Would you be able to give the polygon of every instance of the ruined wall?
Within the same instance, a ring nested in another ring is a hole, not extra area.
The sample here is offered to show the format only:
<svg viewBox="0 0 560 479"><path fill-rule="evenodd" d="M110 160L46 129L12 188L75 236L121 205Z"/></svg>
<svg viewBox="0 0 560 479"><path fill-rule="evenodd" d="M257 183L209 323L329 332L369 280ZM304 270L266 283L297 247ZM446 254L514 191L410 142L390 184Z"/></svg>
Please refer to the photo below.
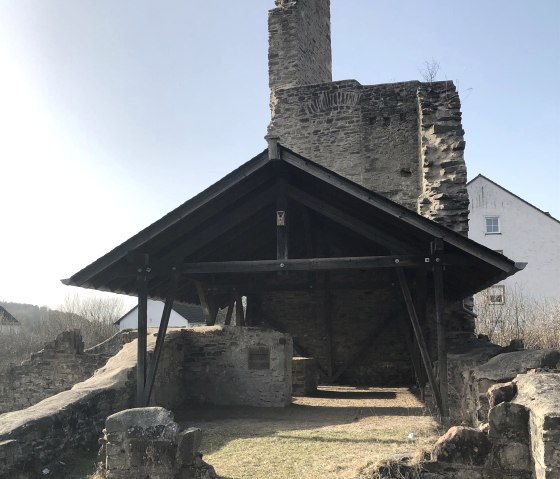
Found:
<svg viewBox="0 0 560 479"><path fill-rule="evenodd" d="M43 467L56 460L60 460L72 449L95 448L106 418L115 412L132 407L135 393L136 342L125 345L119 354L109 360L105 366L89 379L76 385L71 389L48 398L26 409L0 415L0 479L25 479L38 476ZM149 347L153 349L154 341L152 336L148 339Z"/></svg>
<svg viewBox="0 0 560 479"><path fill-rule="evenodd" d="M416 91L420 82L414 82L369 86L363 86L352 80L317 85L277 90L273 92L272 118L268 134L280 137L280 143L298 153L369 189L377 192L411 209L416 209L417 199L420 193L418 152L418 120Z"/></svg>
<svg viewBox="0 0 560 479"><path fill-rule="evenodd" d="M31 355L30 359L23 361L21 365L12 365L4 373L0 374L0 413L26 408L48 397L69 389L75 384L89 378L93 372L104 364L110 356L109 354L89 354L84 352L84 344L79 330L62 332L56 339L45 345L44 349Z"/></svg>
<svg viewBox="0 0 560 479"><path fill-rule="evenodd" d="M288 335L274 331L268 331L255 328L219 326L201 327L173 332L166 341L154 390L153 403L164 407L173 408L187 402L205 403L221 405L246 405L260 407L270 406L279 407L288 405L291 401L291 374L292 342Z"/></svg>
<svg viewBox="0 0 560 479"><path fill-rule="evenodd" d="M278 88L306 85L332 81L332 69L330 31L330 0L276 0L276 8L269 12L269 84L272 91Z"/></svg>
<svg viewBox="0 0 560 479"><path fill-rule="evenodd" d="M420 84L417 92L418 102L421 178L421 193L418 199L418 213L466 236L468 232L468 213L469 199L466 187L467 173L464 158L465 141L462 127L459 95L453 83L446 81Z"/></svg>
<svg viewBox="0 0 560 479"><path fill-rule="evenodd" d="M466 170L463 154L465 145L461 123L460 100L455 87L451 81L424 83L416 81L365 86L353 80L331 82L327 77L316 73L317 58L324 58L316 54L310 62L300 59L300 52L307 48L330 53L330 34L312 35L302 40L293 33L300 30L299 18L312 8L316 9L315 25L331 25L323 0L301 0L297 2L285 2L290 7L285 11L280 7L270 12L270 50L271 120L267 134L279 138L280 143L298 153L402 205L465 235L468 228L468 197L466 189ZM302 80L294 73L302 69L321 81ZM288 80L280 76L289 76Z"/></svg>

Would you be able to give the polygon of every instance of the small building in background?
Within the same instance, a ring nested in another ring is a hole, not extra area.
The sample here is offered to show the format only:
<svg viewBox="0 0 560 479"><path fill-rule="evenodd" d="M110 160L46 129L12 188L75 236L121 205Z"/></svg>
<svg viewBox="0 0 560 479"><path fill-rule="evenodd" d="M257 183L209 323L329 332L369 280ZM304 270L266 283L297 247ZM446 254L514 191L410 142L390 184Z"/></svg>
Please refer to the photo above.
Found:
<svg viewBox="0 0 560 479"><path fill-rule="evenodd" d="M469 238L518 262L528 263L525 268L514 276L490 287L487 291L488 301L494 304L505 304L509 295L522 293L524 297L538 299L560 299L560 221L536 207L484 176L479 174L467 184L470 201L469 228Z"/></svg>
<svg viewBox="0 0 560 479"><path fill-rule="evenodd" d="M0 333L17 332L21 326L18 320L2 306L0 306Z"/></svg>
<svg viewBox="0 0 560 479"><path fill-rule="evenodd" d="M168 327L191 327L195 325L201 325L205 324L201 307L197 305L185 303L174 303L170 316ZM148 328L159 328L160 323L164 306L163 301L153 300L148 300L147 305ZM120 330L129 329L137 329L138 325L138 306L136 306L114 323Z"/></svg>

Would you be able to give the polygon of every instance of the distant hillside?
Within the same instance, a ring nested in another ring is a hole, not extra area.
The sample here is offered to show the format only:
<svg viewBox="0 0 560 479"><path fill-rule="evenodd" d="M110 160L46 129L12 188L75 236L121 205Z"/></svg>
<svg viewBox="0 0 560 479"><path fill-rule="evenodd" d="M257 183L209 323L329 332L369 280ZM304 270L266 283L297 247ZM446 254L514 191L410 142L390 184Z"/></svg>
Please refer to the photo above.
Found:
<svg viewBox="0 0 560 479"><path fill-rule="evenodd" d="M49 309L46 307L40 307L35 305L10 302L0 301L0 305L2 306L23 325L31 326L47 319L49 314Z"/></svg>

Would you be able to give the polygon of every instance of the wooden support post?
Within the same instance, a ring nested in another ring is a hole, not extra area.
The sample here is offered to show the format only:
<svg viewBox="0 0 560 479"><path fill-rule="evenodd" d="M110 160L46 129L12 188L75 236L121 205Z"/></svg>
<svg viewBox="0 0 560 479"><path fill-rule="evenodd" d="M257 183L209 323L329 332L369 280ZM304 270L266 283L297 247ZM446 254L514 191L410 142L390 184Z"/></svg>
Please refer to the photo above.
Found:
<svg viewBox="0 0 560 479"><path fill-rule="evenodd" d="M239 293L236 297L236 325L239 326L244 326L245 324L244 312L242 300L242 297Z"/></svg>
<svg viewBox="0 0 560 479"><path fill-rule="evenodd" d="M200 303L203 313L205 320L207 326L211 326L215 325L218 309L212 300L208 295L205 286L200 282L196 281L195 283Z"/></svg>
<svg viewBox="0 0 560 479"><path fill-rule="evenodd" d="M166 300L162 314L155 346L153 358L148 367L147 377L144 394L144 405L149 405L151 395L163 347L174 299L172 294L171 294ZM173 288L173 293L174 293L175 288Z"/></svg>
<svg viewBox="0 0 560 479"><path fill-rule="evenodd" d="M233 293L232 293L231 297L226 314L224 325L229 325L231 324L231 320L233 313L235 302L235 297Z"/></svg>
<svg viewBox="0 0 560 479"><path fill-rule="evenodd" d="M436 256L433 269L435 302L435 309L437 333L438 363L438 371L439 383L442 406L441 414L443 423L449 423L448 384L448 374L447 355L446 334L443 313L444 308L443 289L443 269L440 258L437 257L438 252L442 252L443 246L441 241L434 241L432 245L432 253Z"/></svg>
<svg viewBox="0 0 560 479"><path fill-rule="evenodd" d="M138 268L137 284L138 298L138 329L137 352L137 384L136 407L145 407L145 389L146 373L147 351L147 266L142 266Z"/></svg>
<svg viewBox="0 0 560 479"><path fill-rule="evenodd" d="M399 267L396 268L397 274L405 302L412 325L417 343L419 347L424 366L439 412L443 416L440 391L433 374L431 360L426 345L421 327L419 323L418 319L406 278L403 269Z"/></svg>
<svg viewBox="0 0 560 479"><path fill-rule="evenodd" d="M332 383L334 374L334 351L332 325L332 295L329 289L329 276L327 272L325 276L325 283L326 287L323 294L322 303L322 317L326 335L326 350L328 381Z"/></svg>

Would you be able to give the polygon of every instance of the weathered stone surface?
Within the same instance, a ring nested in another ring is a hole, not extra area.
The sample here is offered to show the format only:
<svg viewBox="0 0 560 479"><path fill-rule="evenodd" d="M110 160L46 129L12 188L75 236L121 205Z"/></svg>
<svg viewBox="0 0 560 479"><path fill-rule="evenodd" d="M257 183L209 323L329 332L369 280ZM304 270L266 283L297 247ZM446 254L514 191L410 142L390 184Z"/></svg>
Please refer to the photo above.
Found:
<svg viewBox="0 0 560 479"><path fill-rule="evenodd" d="M529 412L529 425L531 452L534 463L535 479L543 479L560 478L560 373L520 374L515 380L518 392L513 402L526 408Z"/></svg>
<svg viewBox="0 0 560 479"><path fill-rule="evenodd" d="M487 392L488 403L490 408L492 408L503 402L508 402L512 400L517 392L517 388L514 382L510 382L504 383L495 384L490 387Z"/></svg>
<svg viewBox="0 0 560 479"><path fill-rule="evenodd" d="M330 33L330 0L277 0L275 9L269 11L269 82L271 90L288 87L314 84L332 81L332 67Z"/></svg>
<svg viewBox="0 0 560 479"><path fill-rule="evenodd" d="M115 412L130 407L134 397L134 374L136 363L136 344L132 343L125 346L119 354L111 359L89 379L76 385L69 390L43 400L36 404L23 410L6 413L0 416L0 456L5 455L11 457L9 461L0 461L0 479L10 479L17 477L16 473L25 472L24 477L31 477L52 461L60 459L67 451L75 448L92 447L96 442L106 417ZM149 344L153 348L154 339L149 337Z"/></svg>
<svg viewBox="0 0 560 479"><path fill-rule="evenodd" d="M107 479L149 478L156 479L213 479L217 478L214 468L202 460L202 455L198 450L201 439L201 431L193 427L180 432L178 424L173 421L173 413L161 407L148 407L122 411L108 417L106 422L102 441L103 447L101 455L103 476Z"/></svg>
<svg viewBox="0 0 560 479"><path fill-rule="evenodd" d="M177 463L181 465L191 465L195 460L199 451L202 438L202 431L197 428L189 428L179 432L177 438L177 456L176 454Z"/></svg>
<svg viewBox="0 0 560 479"><path fill-rule="evenodd" d="M463 373L465 388L463 394L464 408L469 414L468 422L474 425L487 421L489 407L488 399L486 394L492 385L499 383L503 383L513 380L518 374L522 374L533 369L560 369L560 348L540 350L526 350L499 354L483 364Z"/></svg>
<svg viewBox="0 0 560 479"><path fill-rule="evenodd" d="M482 432L476 429L458 426L454 426L447 431L447 433L440 437L436 443L432 451L432 459L439 462L458 463L470 465L483 465L487 458L491 448L491 444L486 435Z"/></svg>
<svg viewBox="0 0 560 479"><path fill-rule="evenodd" d="M510 439L528 443L529 441L529 412L525 407L519 404L508 402L504 402L490 409L488 417L488 433L491 438L502 439Z"/></svg>
<svg viewBox="0 0 560 479"><path fill-rule="evenodd" d="M228 326L211 326L170 332L161 358L153 394L153 403L170 408L180 406L185 402L224 405L242 405L260 407L282 407L291 403L291 360L293 353L291 337L286 334L259 328ZM268 361L257 367L249 360L254 351L265 354Z"/></svg>

